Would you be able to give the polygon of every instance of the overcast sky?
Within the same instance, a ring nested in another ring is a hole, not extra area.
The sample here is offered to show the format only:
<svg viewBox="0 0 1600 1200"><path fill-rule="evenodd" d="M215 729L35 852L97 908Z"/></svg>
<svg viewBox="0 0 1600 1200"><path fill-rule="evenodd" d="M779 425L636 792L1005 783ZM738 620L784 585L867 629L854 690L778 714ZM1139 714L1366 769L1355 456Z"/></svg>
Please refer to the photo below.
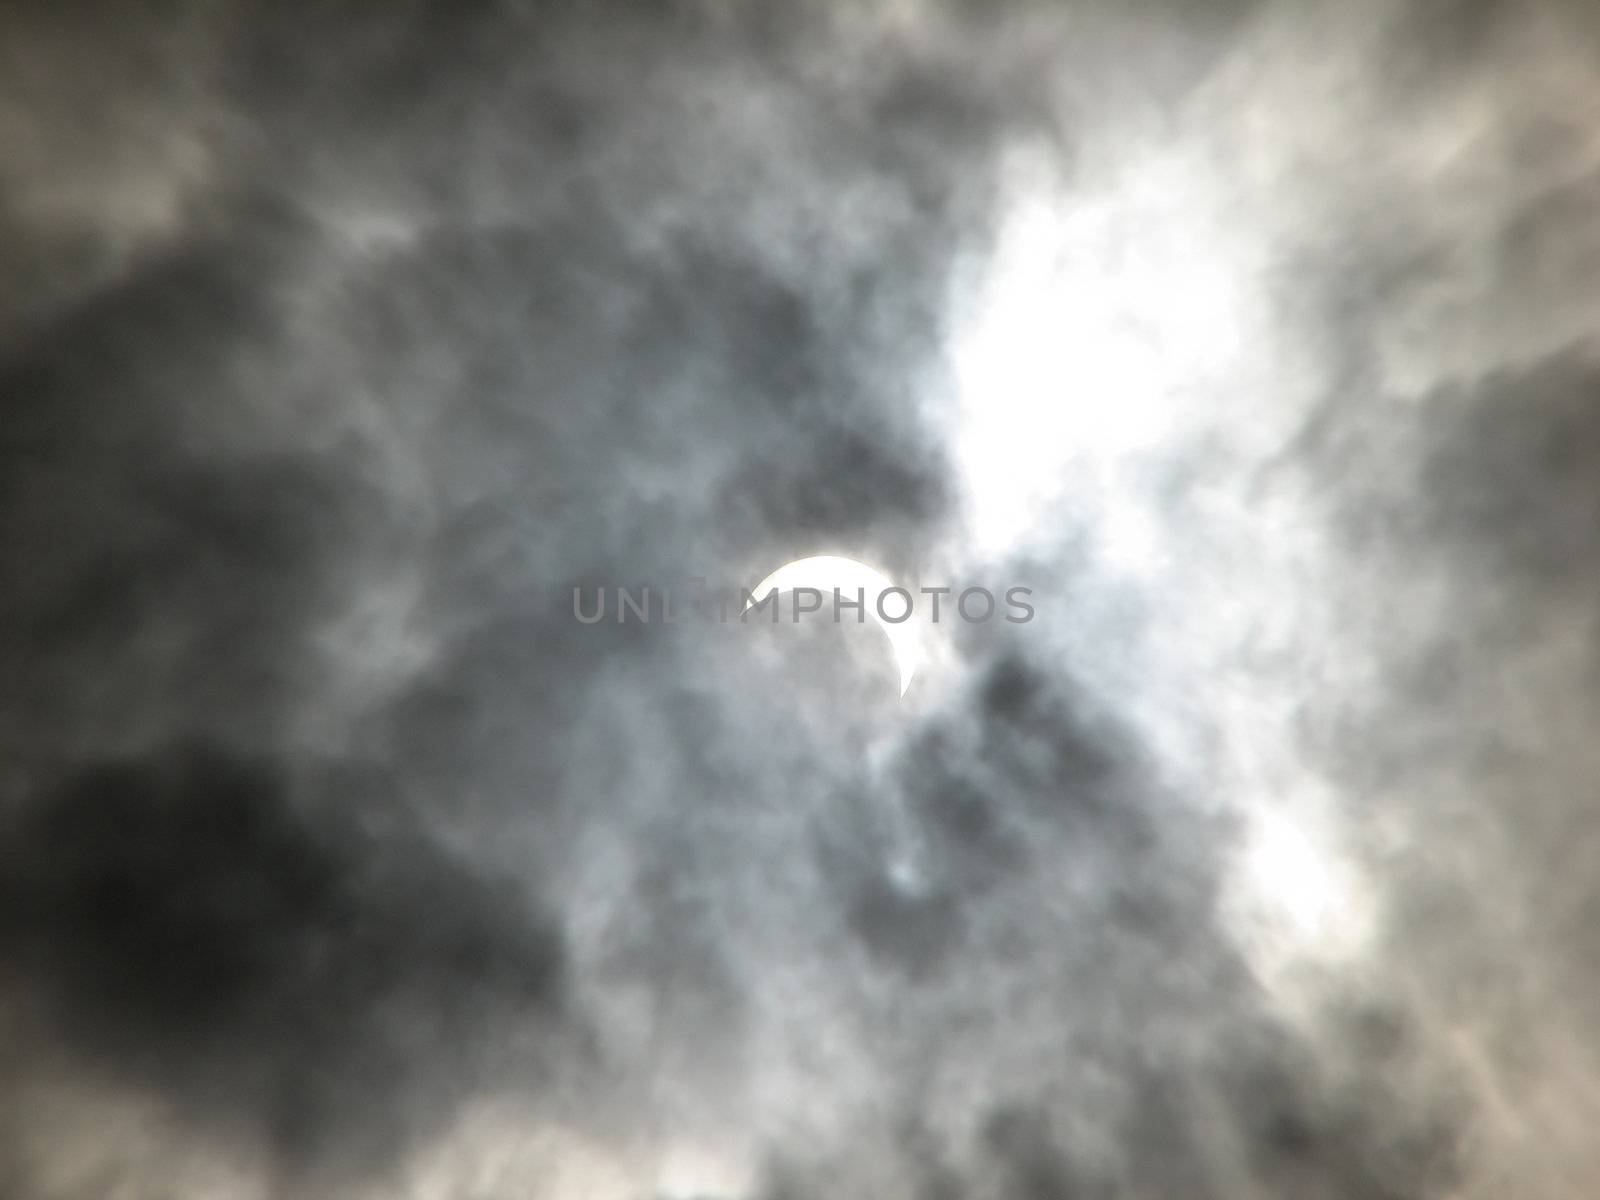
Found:
<svg viewBox="0 0 1600 1200"><path fill-rule="evenodd" d="M1600 1193L1600 342L1600 12L1587 0L1184 0L405 2L381 5L11 3L0 17L0 1195L26 1200L1566 1200ZM809 554L858 558L907 586L1031 587L1034 620L918 625L924 657L903 700L882 630L858 624L578 623L573 588L742 586Z"/></svg>

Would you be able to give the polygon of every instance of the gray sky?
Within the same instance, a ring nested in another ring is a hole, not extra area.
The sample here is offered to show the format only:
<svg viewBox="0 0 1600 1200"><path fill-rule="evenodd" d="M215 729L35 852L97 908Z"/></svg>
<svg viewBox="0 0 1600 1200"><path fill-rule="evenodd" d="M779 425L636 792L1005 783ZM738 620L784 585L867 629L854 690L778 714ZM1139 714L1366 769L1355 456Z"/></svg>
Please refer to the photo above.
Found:
<svg viewBox="0 0 1600 1200"><path fill-rule="evenodd" d="M1600 1186L1596 569L1600 567L1600 17L1579 0L746 3L407 3L382 6L12 4L0 25L0 1193L24 1200L838 1200L1253 1200L1571 1200ZM572 588L749 586L786 561L822 553L862 559L909 586L1031 586L1035 620L918 626L925 657L905 698L874 626L577 623Z"/></svg>

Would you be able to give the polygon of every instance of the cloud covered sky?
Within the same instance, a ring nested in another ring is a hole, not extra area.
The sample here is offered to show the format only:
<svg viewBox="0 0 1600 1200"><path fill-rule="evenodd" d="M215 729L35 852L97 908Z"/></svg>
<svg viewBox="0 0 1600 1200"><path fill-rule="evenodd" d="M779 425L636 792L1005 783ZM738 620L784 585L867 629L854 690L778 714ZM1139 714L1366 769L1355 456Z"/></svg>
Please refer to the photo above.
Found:
<svg viewBox="0 0 1600 1200"><path fill-rule="evenodd" d="M1600 16L1579 0L805 2L405 3L389 5L12 4L0 18L0 1190L22 1200L525 1200L1251 1200L1572 1200L1600 1189L1596 594L1600 578ZM573 587L743 585L813 553L858 557L908 585L1031 586L1033 622L940 625L903 701L880 632L866 626L576 623Z"/></svg>

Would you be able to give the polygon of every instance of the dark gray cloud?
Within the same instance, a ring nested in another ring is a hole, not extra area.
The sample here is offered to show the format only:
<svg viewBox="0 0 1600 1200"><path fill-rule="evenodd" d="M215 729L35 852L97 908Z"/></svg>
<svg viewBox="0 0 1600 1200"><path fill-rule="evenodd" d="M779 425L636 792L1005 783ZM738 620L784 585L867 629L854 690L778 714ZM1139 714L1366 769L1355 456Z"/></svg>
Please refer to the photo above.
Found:
<svg viewBox="0 0 1600 1200"><path fill-rule="evenodd" d="M257 1123L287 1163L316 1162L330 1152L379 1169L399 1139L430 1122L463 1078L503 1060L495 1041L519 1018L556 1024L565 998L562 936L519 888L493 885L387 811L372 813L387 788L350 770L323 784L338 791L342 808L319 819L301 810L280 770L200 744L85 768L22 813L3 838L7 874L0 936L11 985L39 1011L36 1020L114 1071L178 1096L197 1126Z"/></svg>
<svg viewBox="0 0 1600 1200"><path fill-rule="evenodd" d="M0 91L0 623L0 1192L42 1196L1017 1197L1293 1196L1390 1200L1581 1196L1594 1177L1591 912L1596 486L1592 325L1594 18L1576 5L1368 3L1323 12L1284 4L525 4L13 6ZM1038 620L933 629L915 690L898 705L878 628L574 622L572 588L749 584L789 558L855 555L910 583L1031 584Z"/></svg>

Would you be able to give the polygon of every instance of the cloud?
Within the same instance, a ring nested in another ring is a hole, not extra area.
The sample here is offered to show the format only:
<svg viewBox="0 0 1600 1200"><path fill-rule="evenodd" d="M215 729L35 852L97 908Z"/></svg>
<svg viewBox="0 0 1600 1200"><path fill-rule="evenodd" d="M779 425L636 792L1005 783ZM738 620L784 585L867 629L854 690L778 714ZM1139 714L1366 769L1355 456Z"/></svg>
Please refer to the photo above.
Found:
<svg viewBox="0 0 1600 1200"><path fill-rule="evenodd" d="M20 10L0 102L0 257L19 281L0 313L0 1019L11 1093L0 1109L0 1188L9 1194L737 1197L1571 1197L1593 1179L1587 786L1594 707L1590 228L1594 21L1575 5L1371 4L1320 12L1288 3L737 5L404 4L386 9ZM876 628L573 622L573 587L743 585L815 552L859 556L909 584L1031 585L1036 621L930 629L927 668L899 704Z"/></svg>
<svg viewBox="0 0 1600 1200"><path fill-rule="evenodd" d="M354 802L379 783L347 773L326 782L345 793L346 810L317 817L299 804L281 770L206 745L183 745L133 760L86 767L5 829L6 886L2 937L13 990L92 1067L167 1093L196 1125L224 1131L241 1119L260 1125L285 1161L315 1165L330 1156L380 1170L395 1141L439 1118L440 1097L504 1058L490 1041L530 1017L556 1030L566 994L563 938L523 888L490 884L432 842L393 826L364 828Z"/></svg>

